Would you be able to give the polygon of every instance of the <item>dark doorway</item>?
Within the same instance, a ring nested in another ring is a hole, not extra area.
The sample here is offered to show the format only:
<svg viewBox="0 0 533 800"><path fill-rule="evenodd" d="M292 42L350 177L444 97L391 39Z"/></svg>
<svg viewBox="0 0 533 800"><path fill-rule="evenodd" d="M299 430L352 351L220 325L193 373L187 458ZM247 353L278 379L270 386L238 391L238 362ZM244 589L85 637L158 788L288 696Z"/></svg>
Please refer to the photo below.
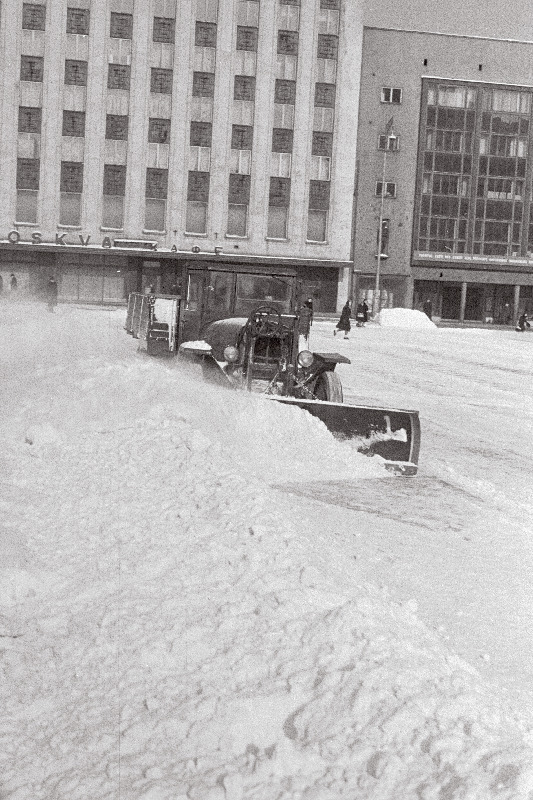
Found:
<svg viewBox="0 0 533 800"><path fill-rule="evenodd" d="M484 294L482 286L469 285L467 288L465 310L465 320L478 321L482 319L483 309L483 300Z"/></svg>
<svg viewBox="0 0 533 800"><path fill-rule="evenodd" d="M458 320L460 316L461 288L459 285L444 285L442 288L442 319L449 319Z"/></svg>

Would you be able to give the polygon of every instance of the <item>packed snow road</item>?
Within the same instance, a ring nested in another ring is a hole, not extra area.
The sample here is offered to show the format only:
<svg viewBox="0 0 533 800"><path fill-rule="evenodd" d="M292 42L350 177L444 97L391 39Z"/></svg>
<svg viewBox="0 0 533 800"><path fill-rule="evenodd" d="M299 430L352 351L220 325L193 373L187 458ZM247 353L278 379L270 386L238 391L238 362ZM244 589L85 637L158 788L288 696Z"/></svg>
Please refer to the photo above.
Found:
<svg viewBox="0 0 533 800"><path fill-rule="evenodd" d="M38 304L0 304L0 475L0 643L2 724L0 732L0 796L15 800L397 800L531 800L533 789L533 713L530 695L531 625L531 488L531 385L523 378L531 363L533 337L503 332L368 328L353 331L350 341L333 340L331 323L314 324L311 345L346 353L354 363L341 369L349 398L420 409L423 434L420 475L410 480L394 477L344 443L335 442L315 418L254 396L227 394L201 383L196 368L148 358L123 331L124 310L61 307L52 315Z"/></svg>

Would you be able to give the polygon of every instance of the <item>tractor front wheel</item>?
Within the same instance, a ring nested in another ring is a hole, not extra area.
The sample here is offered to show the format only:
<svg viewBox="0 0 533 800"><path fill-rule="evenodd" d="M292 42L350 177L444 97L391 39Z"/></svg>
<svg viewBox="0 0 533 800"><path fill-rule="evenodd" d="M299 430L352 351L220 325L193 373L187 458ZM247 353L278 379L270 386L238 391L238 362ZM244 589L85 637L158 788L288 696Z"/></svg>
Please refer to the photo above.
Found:
<svg viewBox="0 0 533 800"><path fill-rule="evenodd" d="M342 384L338 375L332 371L326 371L321 374L317 380L314 390L315 399L338 403L343 403L343 397Z"/></svg>

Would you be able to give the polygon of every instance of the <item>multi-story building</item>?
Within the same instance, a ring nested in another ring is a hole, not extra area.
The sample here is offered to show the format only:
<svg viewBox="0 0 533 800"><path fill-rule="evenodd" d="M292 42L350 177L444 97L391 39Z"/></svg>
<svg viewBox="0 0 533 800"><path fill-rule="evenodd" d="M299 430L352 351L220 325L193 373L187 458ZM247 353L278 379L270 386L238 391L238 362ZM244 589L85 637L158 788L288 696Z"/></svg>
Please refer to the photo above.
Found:
<svg viewBox="0 0 533 800"><path fill-rule="evenodd" d="M364 28L357 157L358 167L354 259L359 275L358 292L373 300L378 262L378 242L382 241L378 284L382 304L420 307L429 299L438 317L511 323L522 309L533 311L533 43L410 31Z"/></svg>
<svg viewBox="0 0 533 800"><path fill-rule="evenodd" d="M291 0L3 0L0 11L0 271L5 281L13 271L23 292L36 293L51 272L58 278L60 299L78 301L122 301L131 289L152 285L156 291L171 291L182 261L295 265L318 309L333 310L344 302L351 282L353 192L362 31L360 0Z"/></svg>

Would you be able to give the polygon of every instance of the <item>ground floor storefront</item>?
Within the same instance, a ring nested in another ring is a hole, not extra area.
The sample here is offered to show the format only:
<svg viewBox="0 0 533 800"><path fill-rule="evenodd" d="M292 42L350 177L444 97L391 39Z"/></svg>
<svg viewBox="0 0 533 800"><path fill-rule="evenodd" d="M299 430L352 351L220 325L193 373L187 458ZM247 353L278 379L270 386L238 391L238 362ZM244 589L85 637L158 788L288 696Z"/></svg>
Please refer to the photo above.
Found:
<svg viewBox="0 0 533 800"><path fill-rule="evenodd" d="M20 297L44 298L46 285L51 275L57 280L59 301L98 304L124 304L132 291L168 294L182 294L188 290L183 284L184 266L192 263L199 269L204 263L212 272L217 262L226 267L233 263L231 258L220 254L144 251L138 248L133 251L113 246L98 248L58 246L36 246L29 244L0 244L0 292L5 295L11 292L12 275L16 280L16 292ZM312 298L316 311L335 312L345 301L351 267L350 262L314 262L250 256L234 260L236 267L246 264L252 267L256 265L264 272L279 270L280 266L291 264L300 282L302 297Z"/></svg>

